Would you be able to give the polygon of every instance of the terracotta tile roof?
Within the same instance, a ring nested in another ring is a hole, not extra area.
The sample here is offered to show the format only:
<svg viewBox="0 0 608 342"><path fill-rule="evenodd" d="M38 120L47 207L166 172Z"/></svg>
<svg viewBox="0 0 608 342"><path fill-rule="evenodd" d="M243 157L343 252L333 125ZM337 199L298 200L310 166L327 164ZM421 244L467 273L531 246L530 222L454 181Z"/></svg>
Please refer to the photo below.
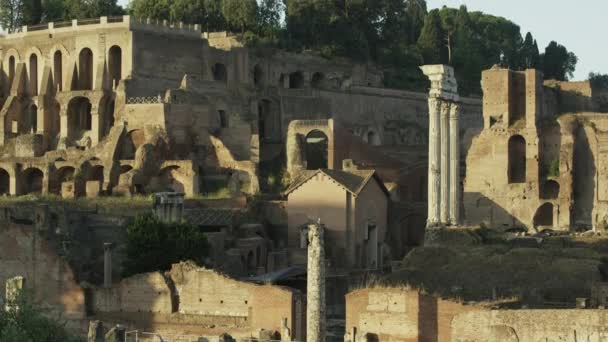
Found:
<svg viewBox="0 0 608 342"><path fill-rule="evenodd" d="M347 171L328 169L321 169L317 170L307 170L301 171L284 194L287 195L304 184L314 176L320 172L325 174L339 184L346 190L356 196L361 192L370 179L375 178L382 190L388 195L388 192L374 170L351 170Z"/></svg>

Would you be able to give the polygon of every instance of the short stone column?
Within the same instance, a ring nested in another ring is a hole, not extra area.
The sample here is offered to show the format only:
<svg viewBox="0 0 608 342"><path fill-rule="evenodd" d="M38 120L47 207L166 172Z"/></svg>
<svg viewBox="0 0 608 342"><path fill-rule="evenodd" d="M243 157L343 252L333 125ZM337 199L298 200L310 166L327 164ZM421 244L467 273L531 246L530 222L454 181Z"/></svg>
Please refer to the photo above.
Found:
<svg viewBox="0 0 608 342"><path fill-rule="evenodd" d="M112 255L113 243L105 242L103 248L104 246L104 287L108 288L112 286Z"/></svg>
<svg viewBox="0 0 608 342"><path fill-rule="evenodd" d="M307 342L320 342L325 341L325 323L326 319L325 314L325 267L324 244L324 228L320 223L310 224L308 228L309 240L308 249L307 274Z"/></svg>
<svg viewBox="0 0 608 342"><path fill-rule="evenodd" d="M449 218L450 225L460 225L460 136L459 131L460 127L459 122L459 118L460 104L455 102L450 105L450 169L449 192L449 209L450 213Z"/></svg>

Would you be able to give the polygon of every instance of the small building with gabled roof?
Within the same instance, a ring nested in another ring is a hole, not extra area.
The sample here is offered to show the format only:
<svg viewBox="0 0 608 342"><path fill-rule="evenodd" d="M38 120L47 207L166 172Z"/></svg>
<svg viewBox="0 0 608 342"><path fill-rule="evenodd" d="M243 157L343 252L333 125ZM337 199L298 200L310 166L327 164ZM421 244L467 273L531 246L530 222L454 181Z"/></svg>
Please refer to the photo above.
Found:
<svg viewBox="0 0 608 342"><path fill-rule="evenodd" d="M300 172L285 193L287 197L288 231L288 241L290 264L304 264L307 245L307 224L320 219L326 228L325 237L326 256L331 263L330 267L357 269L376 269L382 265L382 252L387 232L387 215L389 194L384 185L374 170L347 170L319 169Z"/></svg>

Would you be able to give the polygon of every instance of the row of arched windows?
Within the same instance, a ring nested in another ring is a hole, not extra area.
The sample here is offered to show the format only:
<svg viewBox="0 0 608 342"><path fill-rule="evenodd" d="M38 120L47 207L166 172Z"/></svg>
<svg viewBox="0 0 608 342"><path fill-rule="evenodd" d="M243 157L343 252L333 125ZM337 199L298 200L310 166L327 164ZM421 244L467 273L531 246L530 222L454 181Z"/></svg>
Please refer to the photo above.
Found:
<svg viewBox="0 0 608 342"><path fill-rule="evenodd" d="M92 50L88 48L83 48L79 53L78 61L75 67L74 77L71 84L71 90L93 90L93 71L94 67L93 54ZM108 50L108 69L112 85L115 88L122 77L122 52L120 46L114 45ZM59 91L63 91L63 55L61 50L57 50L53 55L53 78L55 87ZM28 58L30 93L33 95L38 95L38 54L32 53ZM10 56L8 63L8 72L9 84L12 84L15 74L16 63L15 56Z"/></svg>

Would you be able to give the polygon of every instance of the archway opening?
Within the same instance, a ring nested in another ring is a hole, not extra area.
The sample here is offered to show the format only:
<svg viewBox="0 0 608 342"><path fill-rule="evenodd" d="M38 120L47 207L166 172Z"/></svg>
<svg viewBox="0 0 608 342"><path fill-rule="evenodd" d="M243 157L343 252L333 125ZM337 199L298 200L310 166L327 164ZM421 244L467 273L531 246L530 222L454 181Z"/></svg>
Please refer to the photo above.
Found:
<svg viewBox="0 0 608 342"><path fill-rule="evenodd" d="M98 181L103 184L104 178L104 167L100 165L96 165L90 168L87 179L87 181Z"/></svg>
<svg viewBox="0 0 608 342"><path fill-rule="evenodd" d="M78 132L86 131L87 130L91 130L92 124L92 115L91 111L92 107L89 99L85 97L77 97L69 101L68 107L68 132L72 132L72 137Z"/></svg>
<svg viewBox="0 0 608 342"><path fill-rule="evenodd" d="M14 56L10 56L9 59L8 72L9 70L9 87L12 87L12 83L14 79L15 71L15 58Z"/></svg>
<svg viewBox="0 0 608 342"><path fill-rule="evenodd" d="M258 65L257 64L254 68L253 78L255 87L256 86L263 86L264 84L264 74L262 68Z"/></svg>
<svg viewBox="0 0 608 342"><path fill-rule="evenodd" d="M510 138L508 144L508 179L509 183L526 183L526 142L524 138L520 135L515 135Z"/></svg>
<svg viewBox="0 0 608 342"><path fill-rule="evenodd" d="M297 72L291 73L289 76L289 88L296 89L305 87L304 86L304 78L302 72L298 71Z"/></svg>
<svg viewBox="0 0 608 342"><path fill-rule="evenodd" d="M92 90L93 86L93 53L89 48L85 48L81 50L79 55L78 74L78 78L79 90Z"/></svg>
<svg viewBox="0 0 608 342"><path fill-rule="evenodd" d="M321 88L324 86L325 78L324 74L320 72L315 72L311 80L311 86L315 88Z"/></svg>
<svg viewBox="0 0 608 342"><path fill-rule="evenodd" d="M38 95L38 62L37 55L33 53L30 55L29 62L29 67L30 77L29 81L30 87L30 92L32 96Z"/></svg>
<svg viewBox="0 0 608 342"><path fill-rule="evenodd" d="M560 187L559 183L556 181L552 180L548 180L542 185L541 192L541 198L544 199L556 199L559 197Z"/></svg>
<svg viewBox="0 0 608 342"><path fill-rule="evenodd" d="M114 44L109 50L109 61L108 66L113 88L117 87L122 75L122 52L120 47Z"/></svg>
<svg viewBox="0 0 608 342"><path fill-rule="evenodd" d="M553 227L553 208L554 210L553 204L549 203L545 203L539 207L535 214L533 219L533 223L534 227L549 227L547 228Z"/></svg>
<svg viewBox="0 0 608 342"><path fill-rule="evenodd" d="M10 194L10 176L8 172L4 169L0 168L0 195L5 195Z"/></svg>
<svg viewBox="0 0 608 342"><path fill-rule="evenodd" d="M225 65L221 63L217 63L212 67L213 79L216 81L226 82L227 80L227 70Z"/></svg>
<svg viewBox="0 0 608 342"><path fill-rule="evenodd" d="M375 134L377 133L371 130L367 133L367 134L365 138L366 142L370 145L375 146L379 146L381 143L378 134Z"/></svg>
<svg viewBox="0 0 608 342"><path fill-rule="evenodd" d="M23 172L22 189L23 189L22 194L38 194L42 193L43 187L43 180L44 176L42 171L37 168L28 168Z"/></svg>
<svg viewBox="0 0 608 342"><path fill-rule="evenodd" d="M326 135L322 132L318 130L312 130L306 137L306 149L305 147L306 155L306 161L307 169L310 170L323 169L328 167L328 139Z"/></svg>
<svg viewBox="0 0 608 342"><path fill-rule="evenodd" d="M53 60L53 73L54 83L57 90L58 91L62 91L62 51L58 50L54 53Z"/></svg>

